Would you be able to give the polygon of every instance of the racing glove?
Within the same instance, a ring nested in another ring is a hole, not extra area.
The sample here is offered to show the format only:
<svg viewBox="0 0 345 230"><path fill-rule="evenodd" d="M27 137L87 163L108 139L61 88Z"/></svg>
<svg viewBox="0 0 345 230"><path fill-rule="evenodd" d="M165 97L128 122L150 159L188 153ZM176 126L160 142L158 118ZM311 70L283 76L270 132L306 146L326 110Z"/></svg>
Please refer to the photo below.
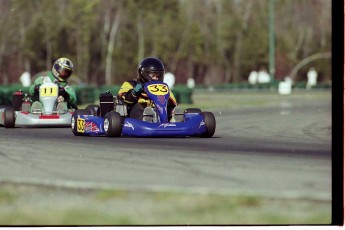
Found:
<svg viewBox="0 0 345 230"><path fill-rule="evenodd" d="M136 96L140 95L144 90L142 85L143 84L139 83L134 87L133 92L133 94Z"/></svg>
<svg viewBox="0 0 345 230"><path fill-rule="evenodd" d="M57 102L60 103L61 103L65 101L64 97L60 95L59 97L58 95Z"/></svg>
<svg viewBox="0 0 345 230"><path fill-rule="evenodd" d="M69 101L69 94L65 91L64 87L63 87L59 85L59 95L60 95L66 100L64 101Z"/></svg>

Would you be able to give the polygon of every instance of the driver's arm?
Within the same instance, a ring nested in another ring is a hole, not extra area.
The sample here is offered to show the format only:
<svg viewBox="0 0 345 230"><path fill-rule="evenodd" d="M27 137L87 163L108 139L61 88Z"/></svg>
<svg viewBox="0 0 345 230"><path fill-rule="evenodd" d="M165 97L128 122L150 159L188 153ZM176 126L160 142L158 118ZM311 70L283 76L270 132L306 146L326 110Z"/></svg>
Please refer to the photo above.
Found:
<svg viewBox="0 0 345 230"><path fill-rule="evenodd" d="M69 97L68 102L73 105L77 105L77 98L75 90L70 86L68 85L64 87L65 91L68 93Z"/></svg>
<svg viewBox="0 0 345 230"><path fill-rule="evenodd" d="M138 99L138 97L134 92L135 82L131 82L127 81L123 83L117 95L123 99L125 103L129 104L133 104L137 103Z"/></svg>
<svg viewBox="0 0 345 230"><path fill-rule="evenodd" d="M29 89L29 93L32 97L34 95L35 91L35 86L38 85L42 84L43 82L43 78L41 77L37 77L32 85L31 85Z"/></svg>

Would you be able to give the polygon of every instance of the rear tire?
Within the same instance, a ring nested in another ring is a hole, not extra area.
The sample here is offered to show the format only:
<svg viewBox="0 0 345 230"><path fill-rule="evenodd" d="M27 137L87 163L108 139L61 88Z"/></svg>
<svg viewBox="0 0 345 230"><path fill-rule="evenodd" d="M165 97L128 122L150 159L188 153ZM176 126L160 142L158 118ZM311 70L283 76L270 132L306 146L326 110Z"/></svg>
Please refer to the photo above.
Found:
<svg viewBox="0 0 345 230"><path fill-rule="evenodd" d="M106 136L111 137L120 137L122 133L122 131L123 121L124 119L118 112L112 111L106 114L104 118L104 128Z"/></svg>
<svg viewBox="0 0 345 230"><path fill-rule="evenodd" d="M14 128L15 124L15 112L13 108L11 107L7 107L6 109L5 107L4 114L4 127L7 128Z"/></svg>
<svg viewBox="0 0 345 230"><path fill-rule="evenodd" d="M91 112L89 110L85 109L80 109L82 110L78 110L74 111L74 112L71 119L71 127L72 131L75 136L88 136L88 134L81 133L77 131L78 129L78 115L91 115Z"/></svg>
<svg viewBox="0 0 345 230"><path fill-rule="evenodd" d="M206 129L206 133L202 134L201 137L205 138L209 138L213 136L215 132L216 126L216 121L213 113L209 112L202 112L201 114L203 115Z"/></svg>

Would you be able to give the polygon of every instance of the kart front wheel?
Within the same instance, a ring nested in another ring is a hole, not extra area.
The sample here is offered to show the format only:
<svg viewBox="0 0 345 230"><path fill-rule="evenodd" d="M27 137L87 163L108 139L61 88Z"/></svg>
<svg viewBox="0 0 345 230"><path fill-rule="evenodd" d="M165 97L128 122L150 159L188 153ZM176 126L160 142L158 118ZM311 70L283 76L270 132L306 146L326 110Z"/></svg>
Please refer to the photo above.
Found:
<svg viewBox="0 0 345 230"><path fill-rule="evenodd" d="M205 133L201 135L201 137L208 138L212 137L214 134L216 126L216 121L213 113L209 112L202 112L201 114L203 115L206 129L206 131Z"/></svg>
<svg viewBox="0 0 345 230"><path fill-rule="evenodd" d="M95 116L99 116L100 108L98 105L95 105L91 104L93 105L88 105L85 109L90 111L91 115Z"/></svg>
<svg viewBox="0 0 345 230"><path fill-rule="evenodd" d="M186 110L185 108L185 113L201 113L202 111L198 108L187 108Z"/></svg>
<svg viewBox="0 0 345 230"><path fill-rule="evenodd" d="M87 134L84 134L82 131L84 130L83 123L82 125L80 120L79 122L78 119L79 115L91 115L89 110L84 109L80 109L75 111L74 112L71 119L71 127L72 131L75 136L87 136Z"/></svg>
<svg viewBox="0 0 345 230"><path fill-rule="evenodd" d="M5 107L4 114L4 127L7 128L14 128L15 124L15 113L13 108L11 107L7 107L6 109Z"/></svg>
<svg viewBox="0 0 345 230"><path fill-rule="evenodd" d="M123 118L118 112L112 111L106 114L104 118L104 129L106 136L111 137L117 137L121 136L122 132Z"/></svg>

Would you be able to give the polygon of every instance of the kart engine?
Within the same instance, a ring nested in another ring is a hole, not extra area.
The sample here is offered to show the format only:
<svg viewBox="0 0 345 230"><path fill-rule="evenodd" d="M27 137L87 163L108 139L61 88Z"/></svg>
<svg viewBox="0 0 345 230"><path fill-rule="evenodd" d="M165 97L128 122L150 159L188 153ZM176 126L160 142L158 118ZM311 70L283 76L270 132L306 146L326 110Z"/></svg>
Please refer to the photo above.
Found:
<svg viewBox="0 0 345 230"><path fill-rule="evenodd" d="M107 92L100 94L99 99L100 97L100 116L103 117L109 112L114 110L114 100L113 95L109 92L107 90Z"/></svg>

